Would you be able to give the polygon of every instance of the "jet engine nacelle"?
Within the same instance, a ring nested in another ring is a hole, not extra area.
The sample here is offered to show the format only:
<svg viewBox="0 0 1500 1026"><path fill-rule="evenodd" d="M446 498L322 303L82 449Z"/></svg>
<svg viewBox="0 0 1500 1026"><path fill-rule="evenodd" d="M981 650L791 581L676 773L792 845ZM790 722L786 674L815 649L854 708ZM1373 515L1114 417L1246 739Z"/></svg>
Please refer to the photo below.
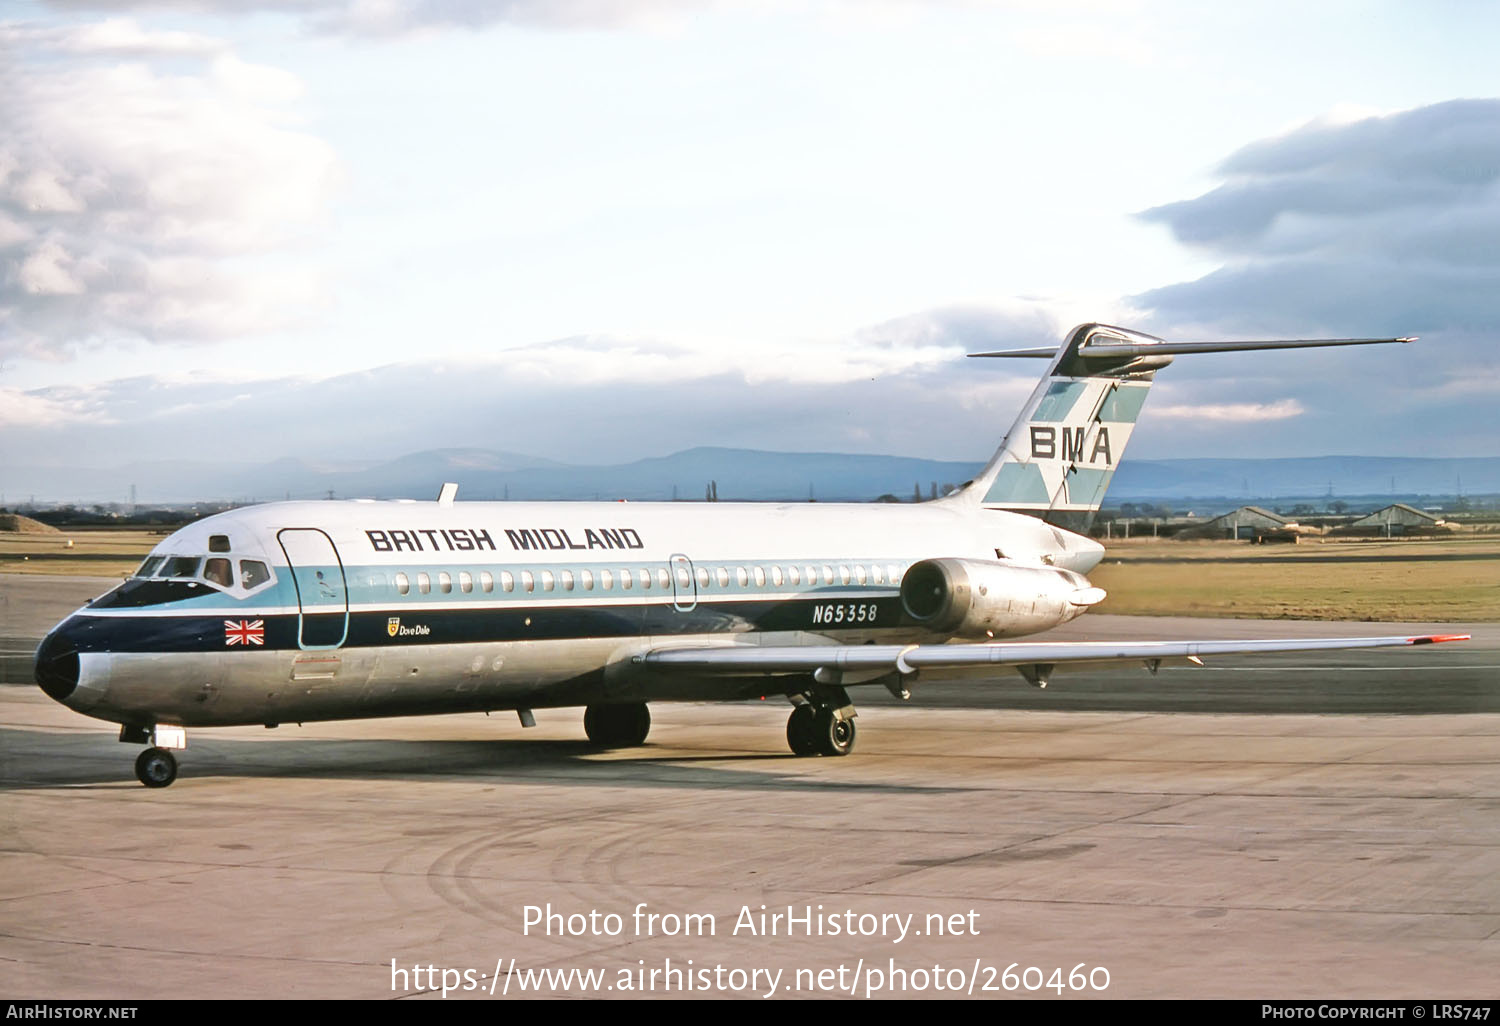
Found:
<svg viewBox="0 0 1500 1026"><path fill-rule="evenodd" d="M945 558L920 561L909 568L902 579L900 597L907 616L929 630L958 637L981 638L1028 634L1068 622L1105 597L1103 590L1091 586L1084 575L1062 568L1022 566L1006 562Z"/></svg>

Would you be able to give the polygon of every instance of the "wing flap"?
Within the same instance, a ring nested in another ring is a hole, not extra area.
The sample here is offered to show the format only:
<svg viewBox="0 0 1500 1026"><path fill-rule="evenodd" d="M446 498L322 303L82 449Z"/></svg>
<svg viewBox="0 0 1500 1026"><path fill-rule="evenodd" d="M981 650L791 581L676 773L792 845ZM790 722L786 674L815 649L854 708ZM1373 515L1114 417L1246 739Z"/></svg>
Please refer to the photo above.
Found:
<svg viewBox="0 0 1500 1026"><path fill-rule="evenodd" d="M954 669L990 666L1067 665L1186 662L1200 663L1207 656L1408 646L1468 640L1468 635L1397 636L1352 638L1120 642L1057 642L911 645L815 646L796 647L729 645L711 647L654 649L637 658L640 663L658 670L708 674L767 674L811 673L819 670L915 672L925 669Z"/></svg>

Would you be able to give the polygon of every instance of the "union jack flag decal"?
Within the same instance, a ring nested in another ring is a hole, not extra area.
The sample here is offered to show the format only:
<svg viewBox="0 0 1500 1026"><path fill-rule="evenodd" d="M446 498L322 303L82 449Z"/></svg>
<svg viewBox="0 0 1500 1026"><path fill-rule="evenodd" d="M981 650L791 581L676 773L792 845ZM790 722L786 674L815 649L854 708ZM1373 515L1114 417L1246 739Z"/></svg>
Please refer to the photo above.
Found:
<svg viewBox="0 0 1500 1026"><path fill-rule="evenodd" d="M233 646L239 644L260 646L264 645L264 620L247 621L243 620L237 621L224 621L226 646Z"/></svg>

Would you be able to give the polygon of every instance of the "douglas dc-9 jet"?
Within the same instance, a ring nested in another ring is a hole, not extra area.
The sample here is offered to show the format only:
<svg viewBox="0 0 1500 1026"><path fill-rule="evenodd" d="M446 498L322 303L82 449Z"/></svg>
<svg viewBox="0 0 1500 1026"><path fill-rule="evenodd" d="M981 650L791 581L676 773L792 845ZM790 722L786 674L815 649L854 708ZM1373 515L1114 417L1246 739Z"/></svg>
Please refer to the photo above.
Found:
<svg viewBox="0 0 1500 1026"><path fill-rule="evenodd" d="M67 618L44 639L36 654L35 677L45 693L74 710L121 725L120 741L148 745L136 762L137 777L149 787L171 784L188 728L506 710L530 727L535 708L583 706L587 738L606 748L640 745L649 731L648 702L734 700L784 694L792 705L785 735L796 755L847 755L856 743L852 685L883 686L903 698L923 673L992 679L1005 666L1043 688L1056 670L1080 665L1197 663L1209 655L1424 644L1460 638L1445 635L1261 641L1016 642L1078 617L1106 596L1085 577L1104 553L1085 533L1126 447L1155 374L1180 354L1411 341L1407 338L1178 343L1103 324L1076 327L1061 347L975 355L1045 357L1048 369L983 473L944 498L913 505L457 502L450 483L434 501L289 502L246 507L194 522L159 543L132 577Z"/></svg>

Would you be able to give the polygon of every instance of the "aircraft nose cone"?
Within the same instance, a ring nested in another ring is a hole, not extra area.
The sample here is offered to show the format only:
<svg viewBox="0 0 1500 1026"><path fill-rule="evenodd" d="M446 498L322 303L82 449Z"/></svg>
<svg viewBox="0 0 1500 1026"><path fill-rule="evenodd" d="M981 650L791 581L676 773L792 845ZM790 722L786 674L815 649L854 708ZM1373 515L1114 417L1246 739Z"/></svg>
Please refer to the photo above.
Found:
<svg viewBox="0 0 1500 1026"><path fill-rule="evenodd" d="M61 625L46 636L36 652L34 671L35 680L45 693L56 701L65 702L78 686L80 674L80 663L77 648Z"/></svg>

